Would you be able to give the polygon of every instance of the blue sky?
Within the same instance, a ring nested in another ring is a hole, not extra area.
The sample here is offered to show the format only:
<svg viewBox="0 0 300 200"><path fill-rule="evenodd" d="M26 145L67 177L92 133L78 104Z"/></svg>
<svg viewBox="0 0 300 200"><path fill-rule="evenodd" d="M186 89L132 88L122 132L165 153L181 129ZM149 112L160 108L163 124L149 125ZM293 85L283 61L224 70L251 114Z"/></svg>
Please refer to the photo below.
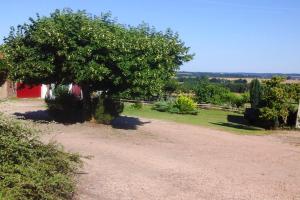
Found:
<svg viewBox="0 0 300 200"><path fill-rule="evenodd" d="M128 0L124 1L110 0L51 0L46 1L36 0L16 1L18 0L10 0L1 2L0 13L1 24L0 25L0 33L1 43L4 36L7 36L10 26L15 26L27 21L29 17L35 16L35 12L43 15L47 15L57 8L61 9L67 7L75 10L80 9L84 9L93 14L99 14L102 12L111 11L114 17L117 17L120 22L125 24L136 25L144 21L154 26L159 30L164 30L169 27L179 33L186 45L191 47L191 52L196 54L194 60L182 66L180 70L191 71L232 72L270 72L293 73L300 73L300 0Z"/></svg>

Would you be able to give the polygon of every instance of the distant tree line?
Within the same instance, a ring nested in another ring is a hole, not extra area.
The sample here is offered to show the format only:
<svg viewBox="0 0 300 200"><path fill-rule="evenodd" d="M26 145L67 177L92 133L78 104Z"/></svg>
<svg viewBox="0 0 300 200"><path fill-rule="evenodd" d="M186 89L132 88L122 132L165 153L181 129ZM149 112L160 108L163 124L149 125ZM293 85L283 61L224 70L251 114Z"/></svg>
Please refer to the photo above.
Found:
<svg viewBox="0 0 300 200"><path fill-rule="evenodd" d="M269 79L275 76L278 76L283 77L288 79L291 78L300 78L300 74L294 73L285 74L283 73L231 73L213 72L190 72L181 71L177 72L177 77L190 78L195 78L199 77L206 76L213 78L237 78L256 78Z"/></svg>
<svg viewBox="0 0 300 200"><path fill-rule="evenodd" d="M220 86L228 89L232 92L237 93L243 93L247 92L249 88L249 83L248 85L247 80L243 79L231 80L219 78L210 78L207 76L202 76L204 77L190 78L178 78L179 83L183 83L183 89L188 89L192 87L192 85L198 84L196 83L199 82L204 82Z"/></svg>
<svg viewBox="0 0 300 200"><path fill-rule="evenodd" d="M165 94L179 93L183 93L192 94L195 100L199 103L209 103L219 105L226 105L236 107L238 108L243 106L245 103L249 102L249 96L247 92L248 88L247 80L238 79L240 80L231 81L222 79L215 79L217 78L210 79L206 76L198 78L194 78L174 79L166 84L164 88L165 90Z"/></svg>

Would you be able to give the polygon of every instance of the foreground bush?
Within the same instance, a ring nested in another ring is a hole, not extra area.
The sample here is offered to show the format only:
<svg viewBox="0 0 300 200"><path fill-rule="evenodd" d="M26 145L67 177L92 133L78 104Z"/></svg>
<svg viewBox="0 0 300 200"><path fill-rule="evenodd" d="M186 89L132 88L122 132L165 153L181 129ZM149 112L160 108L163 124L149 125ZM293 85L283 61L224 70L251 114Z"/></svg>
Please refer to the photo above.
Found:
<svg viewBox="0 0 300 200"><path fill-rule="evenodd" d="M196 115L198 112L197 108L197 104L193 101L193 99L187 96L181 95L180 95L173 101L161 101L157 102L153 105L153 109L162 112L167 112L179 114L191 114Z"/></svg>
<svg viewBox="0 0 300 200"><path fill-rule="evenodd" d="M11 200L59 200L70 199L74 191L73 175L80 161L78 155L70 154L63 151L54 144L45 145L34 138L36 131L18 121L0 115L0 195L0 199Z"/></svg>

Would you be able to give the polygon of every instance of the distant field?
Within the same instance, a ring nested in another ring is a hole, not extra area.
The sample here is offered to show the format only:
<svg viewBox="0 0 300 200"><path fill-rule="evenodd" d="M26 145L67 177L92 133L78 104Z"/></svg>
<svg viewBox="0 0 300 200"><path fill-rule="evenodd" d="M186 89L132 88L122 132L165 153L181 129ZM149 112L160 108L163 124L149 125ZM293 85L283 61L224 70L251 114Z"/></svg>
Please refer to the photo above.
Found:
<svg viewBox="0 0 300 200"><path fill-rule="evenodd" d="M242 79L247 80L248 84L249 83L254 79L256 78L242 78L230 77L212 77L215 78L224 79L233 81L236 80ZM300 85L300 80L285 80L284 83L299 83ZM258 79L262 81L266 80L270 80L267 78L257 78Z"/></svg>
<svg viewBox="0 0 300 200"><path fill-rule="evenodd" d="M130 104L126 104L124 110L123 115L140 117L172 121L181 123L204 126L209 127L216 129L228 131L240 134L253 134L257 135L271 133L261 128L260 128L249 125L244 119L242 114L238 114L238 113L220 110L211 110L201 109L198 115L184 115L174 114L152 110L150 105L144 105L142 109L139 110L131 107Z"/></svg>
<svg viewBox="0 0 300 200"><path fill-rule="evenodd" d="M296 73L284 74L286 73L242 73L244 72L236 73L232 73L212 72L191 72L179 71L181 72L177 72L177 77L180 78L194 78L199 77L206 76L210 78L217 78L230 80L245 79L249 82L254 79L257 78L261 80L267 80L274 76L277 76L288 77L293 80L286 80L285 83L300 83L300 74Z"/></svg>

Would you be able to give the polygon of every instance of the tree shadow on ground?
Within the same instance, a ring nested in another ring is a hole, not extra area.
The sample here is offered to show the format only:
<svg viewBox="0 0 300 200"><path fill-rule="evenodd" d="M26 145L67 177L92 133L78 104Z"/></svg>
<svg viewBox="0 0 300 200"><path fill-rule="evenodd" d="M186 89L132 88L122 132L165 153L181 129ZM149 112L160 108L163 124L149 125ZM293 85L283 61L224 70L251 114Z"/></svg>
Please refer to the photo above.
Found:
<svg viewBox="0 0 300 200"><path fill-rule="evenodd" d="M211 122L211 124L212 124L220 126L228 127L233 128L245 130L262 130L262 128L260 127L254 126L250 124L245 120L243 116L235 115L228 115L227 117L227 121L229 122L217 122L219 123Z"/></svg>
<svg viewBox="0 0 300 200"><path fill-rule="evenodd" d="M68 125L78 123L82 123L83 121L79 119L73 118L75 119L62 119L54 118L50 116L47 110L39 110L35 111L31 111L23 113L17 112L13 114L19 119L26 120L31 120L31 121L43 124L52 122L61 123L65 125Z"/></svg>
<svg viewBox="0 0 300 200"><path fill-rule="evenodd" d="M14 115L19 119L25 120L29 120L40 123L46 123L52 121L52 120L47 111L45 110L39 110L35 111L31 111L23 113L17 112L14 113L13 115Z"/></svg>
<svg viewBox="0 0 300 200"><path fill-rule="evenodd" d="M227 122L213 123L214 122L210 123L216 125L221 126L233 128L245 130L263 130L260 128L255 128L257 127L248 126L239 124L229 123L230 122L225 123Z"/></svg>
<svg viewBox="0 0 300 200"><path fill-rule="evenodd" d="M54 118L50 116L47 110L39 110L35 111L31 111L23 113L17 112L13 114L19 119L24 120L30 120L34 122L42 124L46 124L52 122L60 123L65 125L69 125L77 123L83 123L83 121L79 119L73 118L75 119L60 119ZM139 118L133 117L123 116L119 116L111 122L111 126L116 129L132 130L136 130L138 126L141 126L145 124L150 123L150 121L142 122Z"/></svg>
<svg viewBox="0 0 300 200"><path fill-rule="evenodd" d="M141 126L148 123L152 123L150 121L142 122L139 118L133 117L123 116L119 116L111 122L111 126L116 129L134 130L136 130L138 126Z"/></svg>

